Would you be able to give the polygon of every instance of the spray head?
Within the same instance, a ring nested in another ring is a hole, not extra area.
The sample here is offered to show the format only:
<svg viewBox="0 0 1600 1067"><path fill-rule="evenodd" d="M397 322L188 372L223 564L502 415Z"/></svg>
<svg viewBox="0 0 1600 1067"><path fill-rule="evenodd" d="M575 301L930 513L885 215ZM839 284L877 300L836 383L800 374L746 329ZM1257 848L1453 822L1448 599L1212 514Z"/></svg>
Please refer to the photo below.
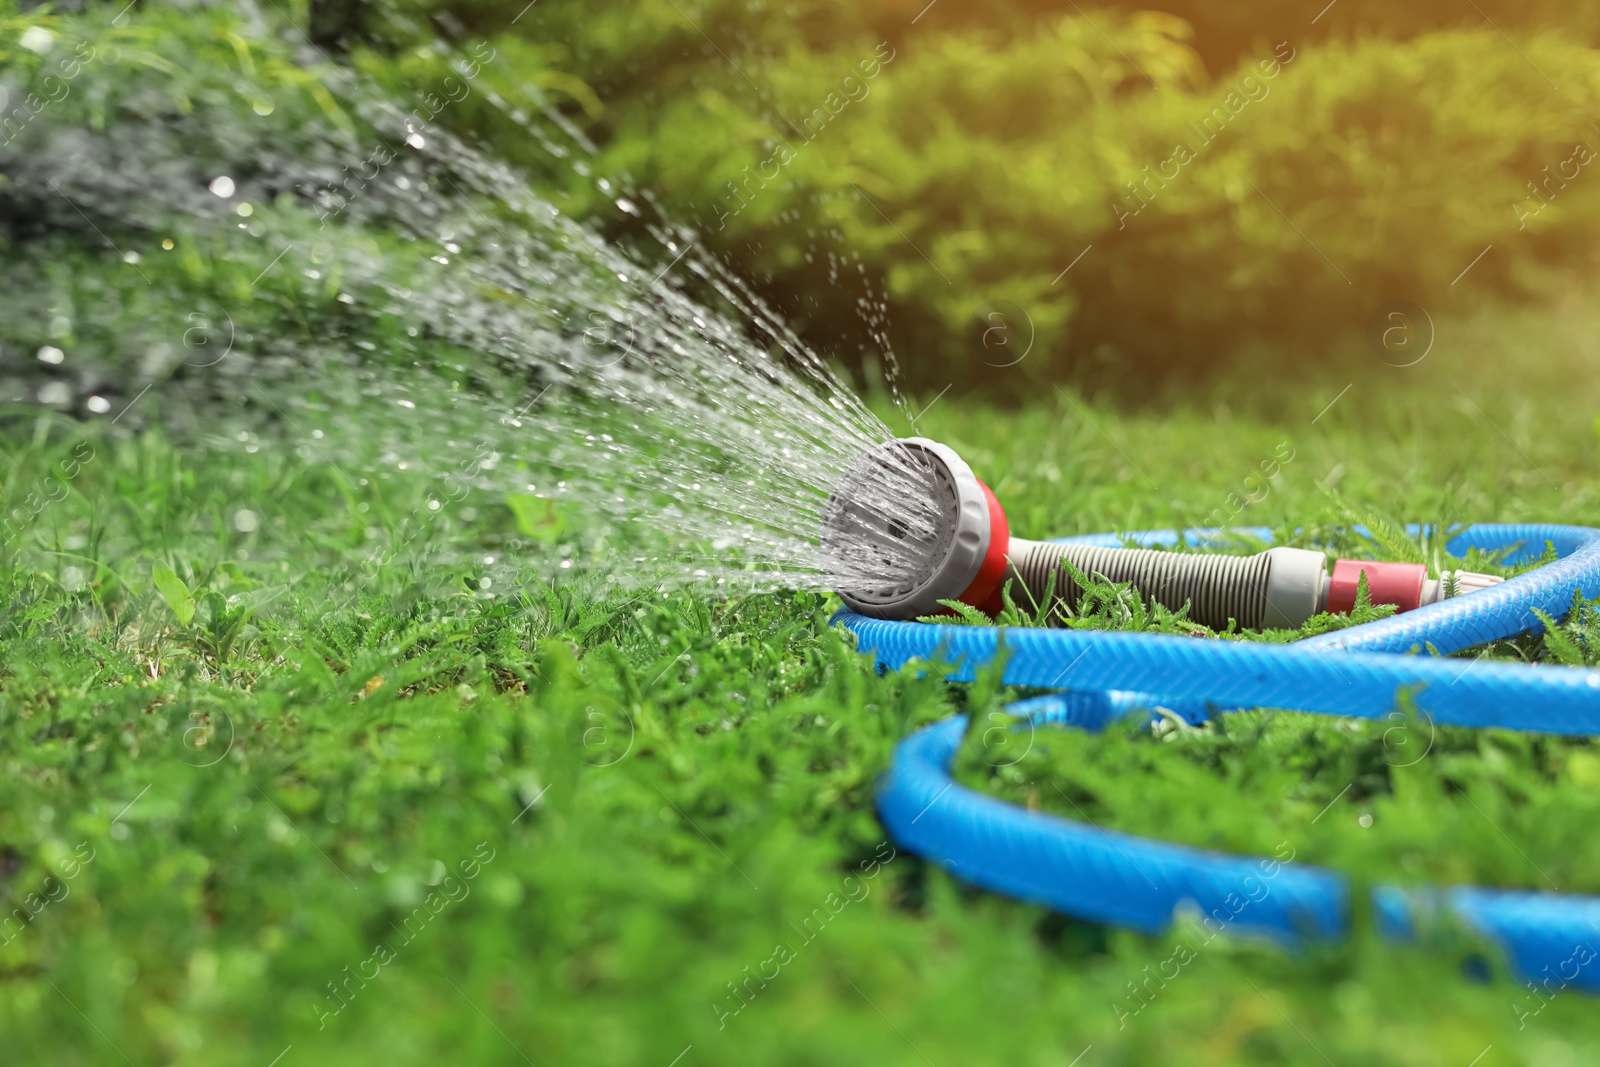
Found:
<svg viewBox="0 0 1600 1067"><path fill-rule="evenodd" d="M1330 573L1323 552L1282 546L1248 557L1014 540L997 499L951 448L922 437L877 445L853 463L835 485L824 508L819 541L832 585L851 610L881 619L906 620L945 612L940 600L956 600L995 615L1000 609L999 586L1012 577L1033 604L1052 598L1071 611L1079 600L1073 569L1132 586L1145 599L1175 611L1188 608L1192 620L1221 631L1236 623L1243 628L1297 628L1318 612L1350 613L1364 573L1371 602L1405 611L1493 585L1501 579L1459 570L1430 581L1425 565L1340 559Z"/></svg>
<svg viewBox="0 0 1600 1067"><path fill-rule="evenodd" d="M823 557L834 588L853 611L883 619L908 620L945 611L939 601L953 599L978 607L994 593L1004 575L1010 538L1006 518L996 498L951 448L922 437L887 442L867 452L844 473L832 490L824 510L820 534Z"/></svg>

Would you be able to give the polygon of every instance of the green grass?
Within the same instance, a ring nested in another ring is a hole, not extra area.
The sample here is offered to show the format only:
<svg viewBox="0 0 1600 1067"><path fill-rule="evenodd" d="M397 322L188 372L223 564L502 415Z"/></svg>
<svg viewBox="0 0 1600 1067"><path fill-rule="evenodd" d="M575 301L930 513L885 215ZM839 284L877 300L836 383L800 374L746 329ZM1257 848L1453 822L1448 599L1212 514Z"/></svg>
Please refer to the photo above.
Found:
<svg viewBox="0 0 1600 1067"><path fill-rule="evenodd" d="M76 423L15 421L4 439L4 507L58 496L5 538L10 562L0 582L0 904L36 913L0 946L0 1021L9 1063L243 1064L394 1063L679 1064L1066 1064L1091 1044L1083 1065L1340 1063L1464 1066L1492 1043L1486 1063L1585 1063L1600 1037L1592 1000L1566 992L1518 1026L1527 998L1492 959L1488 983L1465 978L1484 950L1462 931L1439 930L1412 948L1384 943L1362 913L1348 943L1296 954L1222 937L1196 950L1192 929L1153 939L1073 921L968 888L886 842L871 797L898 738L956 711L998 712L1008 693L876 672L827 621L832 604L816 594L776 593L733 600L542 581L503 502L474 495L444 509L380 568L360 564L436 492L421 478L353 486L315 454L180 449L157 435L83 443ZM1239 523L1343 522L1340 502L1406 518L1600 520L1600 485L1593 477L1595 380L1527 369L1514 396L1496 384L1498 341L1522 336L1525 321L1467 323L1453 359L1400 372L1374 363L1331 411L1310 422L1348 380L1287 386L1221 385L1213 398L1135 415L1059 402L1003 415L946 398L922 429L955 445L1006 501L1016 533L1035 536L1201 522L1284 440L1295 454ZM1600 893L1591 828L1600 805L1600 755L1588 741L1442 729L1419 761L1382 725L1255 711L1202 730L1039 732L1025 758L1004 768L967 759L965 780L1022 803L1174 840L1336 865L1358 881L1459 881ZM1178 954L1182 972L1134 1016L1126 987ZM1551 659L1544 645L1524 640L1496 653ZM1228 397L1249 397L1265 414L1232 413Z"/></svg>
<svg viewBox="0 0 1600 1067"><path fill-rule="evenodd" d="M469 359L378 306L338 299L382 276L427 293L434 279L368 193L325 232L293 197L257 198L250 222L211 227L143 203L125 190L186 191L287 158L333 172L368 155L378 140L297 64L302 39L256 30L230 41L224 14L101 4L80 30L104 50L12 145L0 336L0 394L31 399L46 379L141 405L113 431L7 402L0 418L0 1054L4 1064L679 1064L1115 1065L1590 1063L1600 1038L1592 1000L1566 992L1529 1019L1527 995L1504 972L1471 936L1442 928L1413 948L1383 943L1362 912L1347 944L1297 954L1178 930L1154 939L1076 922L965 887L887 842L872 810L873 784L906 733L963 709L987 724L1016 693L876 671L828 621L829 598L785 591L733 600L582 575L551 580L546 548L585 533L577 515L398 471L377 457L404 427L349 388L303 396L332 436L319 443L280 429L252 397L350 357L382 377ZM1194 396L1189 373L1161 374L1131 413L1079 396L1003 412L929 389L923 432L954 444L1005 501L1015 532L1029 537L1227 521L1324 531L1366 512L1427 521L1546 519L1600 525L1594 303L1581 293L1546 310L1438 317L1429 359L1402 371L1355 351L1242 353L1252 372ZM1600 758L1589 741L1450 731L1252 711L1205 728L1038 733L1020 760L964 759L964 781L1015 801L1173 840L1336 865L1357 881L1458 881L1600 893L1592 831ZM373 75L409 101L442 78L446 56L405 48ZM1504 641L1490 654L1543 661L1586 659L1581 619L1573 641ZM537 86L544 63L508 56L483 77L517 102ZM1133 1016L1127 987L1178 957L1182 972ZM278 257L290 246L367 268L339 278ZM71 154L85 145L115 157L120 194ZM1295 318L1316 310L1261 296L1249 314ZM1208 258L1200 318L1225 311ZM975 344L960 374L993 379L995 366ZM8 59L21 79L44 68L20 42ZM232 359L210 358L224 322L241 343ZM57 342L71 353L58 372L29 355ZM1268 241L1323 269L1286 229ZM1045 381L1043 344L1017 381ZM1172 303L1136 271L1119 283Z"/></svg>

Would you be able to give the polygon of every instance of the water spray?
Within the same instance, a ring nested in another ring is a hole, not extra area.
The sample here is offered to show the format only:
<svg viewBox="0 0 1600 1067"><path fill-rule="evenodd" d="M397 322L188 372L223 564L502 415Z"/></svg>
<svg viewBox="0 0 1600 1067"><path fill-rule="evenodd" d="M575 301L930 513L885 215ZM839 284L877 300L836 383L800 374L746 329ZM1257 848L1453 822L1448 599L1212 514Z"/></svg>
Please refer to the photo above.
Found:
<svg viewBox="0 0 1600 1067"><path fill-rule="evenodd" d="M1557 557L1507 581L1459 570L1431 580L1422 566L1342 559L1329 568L1321 552L1278 547L1247 557L1173 552L1178 547L1226 548L1216 529L1085 535L1047 543L1013 538L999 502L950 448L922 438L880 444L858 459L834 485L821 522L822 553L847 608L836 618L886 670L917 661L936 665L952 681L973 681L979 668L1001 659L1004 683L1060 691L1011 705L1021 733L1046 725L1099 729L1119 718L1160 709L1197 724L1228 710L1264 707L1388 721L1431 735L1438 724L1570 735L1600 734L1600 671L1446 658L1489 641L1542 630L1541 618L1563 618L1575 596L1600 597L1600 530L1555 524L1481 524L1449 532L1446 554L1501 553L1509 566ZM968 731L965 715L920 730L899 743L877 796L878 813L897 843L976 885L1092 921L1158 934L1186 911L1211 928L1270 938L1288 946L1339 939L1350 929L1353 893L1347 880L1332 870L1179 846L1016 808L959 784L950 772ZM906 621L937 614L947 599L994 611L997 591L1008 579L1037 599L1048 589L1066 607L1077 594L1064 564L1129 585L1143 596L1212 627L1294 626L1320 611L1349 611L1364 573L1372 602L1395 604L1395 615L1285 644L1196 640L1191 637L1053 628L946 625ZM1600 898L1465 886L1442 889L1378 885L1369 898L1377 929L1394 940L1413 939L1431 912L1448 911L1503 948L1515 972L1531 980L1558 968L1600 925ZM1600 969L1571 978L1574 987L1600 993ZM1272 541L1270 528L1236 532ZM1408 701L1416 711L1408 720L1397 709ZM1443 533L1413 524L1408 534Z"/></svg>
<svg viewBox="0 0 1600 1067"><path fill-rule="evenodd" d="M1130 585L1146 601L1176 611L1187 609L1191 620L1214 630L1296 628L1320 613L1346 614L1354 607L1364 575L1372 604L1390 604L1401 613L1499 584L1499 577L1455 569L1433 580L1425 565L1339 558L1330 570L1324 552L1281 546L1244 557L1026 540L1013 536L998 498L950 447L922 438L891 441L868 452L848 470L829 497L820 537L839 595L853 611L877 619L910 620L945 612L942 601L958 601L995 616L1003 608L1002 590L1009 582L1016 603L1042 607L1049 597L1049 616L1076 610L1082 593L1071 571Z"/></svg>

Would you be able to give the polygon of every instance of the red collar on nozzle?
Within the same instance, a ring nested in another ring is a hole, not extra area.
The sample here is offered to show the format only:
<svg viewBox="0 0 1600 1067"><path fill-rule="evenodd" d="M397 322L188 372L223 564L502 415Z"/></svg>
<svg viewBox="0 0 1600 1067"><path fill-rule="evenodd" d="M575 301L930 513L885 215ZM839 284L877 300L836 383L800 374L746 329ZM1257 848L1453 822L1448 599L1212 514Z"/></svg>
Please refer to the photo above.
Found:
<svg viewBox="0 0 1600 1067"><path fill-rule="evenodd" d="M988 546L981 565L971 584L957 599L992 616L998 614L1003 608L1001 591L1009 557L1009 523L995 493L980 479L978 483L987 502L990 526Z"/></svg>

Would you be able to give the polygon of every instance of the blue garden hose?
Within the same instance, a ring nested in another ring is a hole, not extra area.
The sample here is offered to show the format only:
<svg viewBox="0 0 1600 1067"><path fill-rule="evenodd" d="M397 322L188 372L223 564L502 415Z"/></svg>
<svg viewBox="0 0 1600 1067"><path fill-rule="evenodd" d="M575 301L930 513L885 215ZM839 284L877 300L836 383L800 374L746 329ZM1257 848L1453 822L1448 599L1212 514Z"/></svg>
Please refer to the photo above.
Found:
<svg viewBox="0 0 1600 1067"><path fill-rule="evenodd" d="M1069 690L1011 706L1034 722L1098 729L1128 711L1160 705L1197 722L1219 709L1267 707L1372 719L1391 714L1401 689L1411 690L1417 710L1434 723L1568 735L1600 734L1600 670L1529 666L1442 657L1494 640L1543 629L1533 609L1561 619L1577 593L1600 597L1600 529L1548 524L1481 524L1455 535L1445 548L1450 555L1508 549L1507 564L1537 560L1551 544L1559 559L1496 586L1385 619L1282 645L1064 629L992 628L885 621L842 610L836 618L888 670L917 658L950 662L950 680L969 681L1004 648L1003 680L1008 684ZM959 715L919 731L899 743L877 797L878 812L897 844L984 888L1088 920L1154 933L1167 929L1180 909L1193 908L1207 925L1267 936L1288 945L1337 939L1350 927L1350 885L1330 870L1199 850L1022 810L954 783L950 771L967 726ZM1599 992L1600 898L1462 886L1441 890L1378 886L1371 893L1377 927L1392 938L1414 937L1417 919L1431 909L1447 909L1503 948L1516 971L1527 980ZM1059 542L1118 547L1131 540L1146 547L1179 543L1175 530L1130 535L1088 535ZM1220 530L1189 530L1182 536L1188 544L1216 544ZM1270 529L1236 531L1271 540Z"/></svg>

